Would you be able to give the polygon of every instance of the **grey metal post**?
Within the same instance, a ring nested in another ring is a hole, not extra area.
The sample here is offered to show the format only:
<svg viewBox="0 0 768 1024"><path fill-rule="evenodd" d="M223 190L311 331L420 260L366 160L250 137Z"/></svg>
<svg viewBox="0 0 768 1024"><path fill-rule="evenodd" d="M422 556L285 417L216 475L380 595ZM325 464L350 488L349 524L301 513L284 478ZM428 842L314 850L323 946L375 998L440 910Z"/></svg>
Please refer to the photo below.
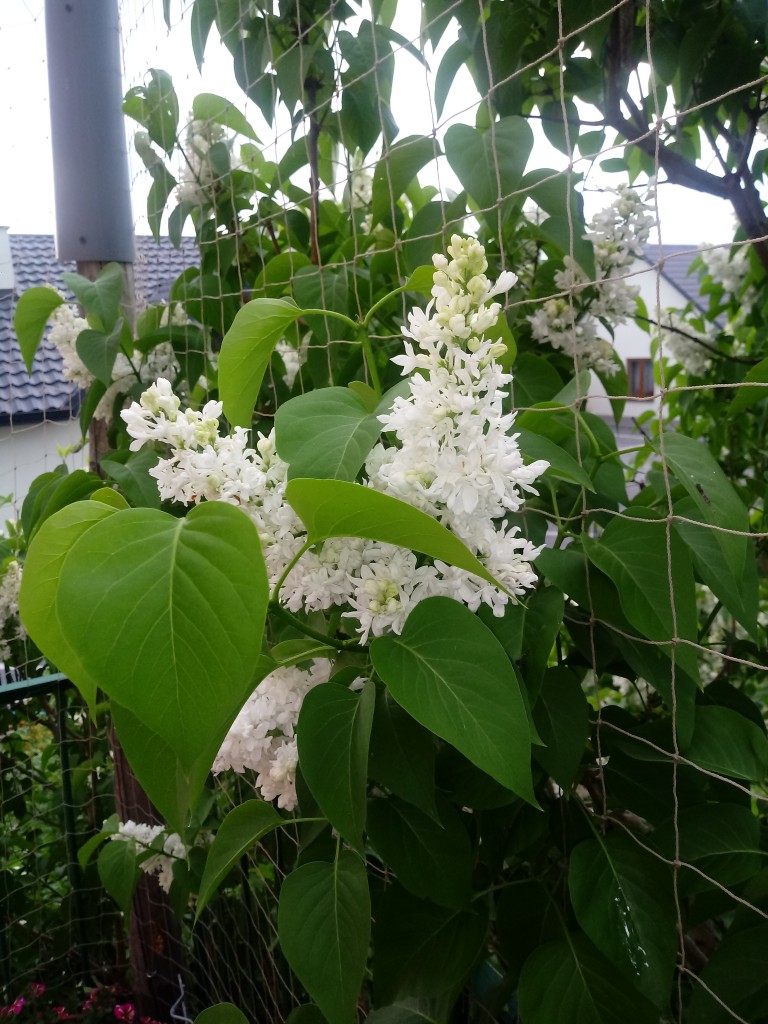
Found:
<svg viewBox="0 0 768 1024"><path fill-rule="evenodd" d="M46 0L45 11L55 194L57 255L60 261L134 262L134 237L123 108L118 0Z"/></svg>

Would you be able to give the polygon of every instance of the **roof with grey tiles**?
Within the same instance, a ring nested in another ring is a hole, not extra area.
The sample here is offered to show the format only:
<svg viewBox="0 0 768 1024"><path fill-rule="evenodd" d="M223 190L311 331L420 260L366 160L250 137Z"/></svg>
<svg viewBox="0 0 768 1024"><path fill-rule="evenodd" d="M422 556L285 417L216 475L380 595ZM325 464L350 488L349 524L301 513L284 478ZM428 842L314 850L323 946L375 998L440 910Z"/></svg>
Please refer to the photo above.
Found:
<svg viewBox="0 0 768 1024"><path fill-rule="evenodd" d="M655 244L644 247L643 258L653 267L659 266L661 276L674 286L689 301L702 312L706 310L706 305L702 300L699 289L699 279L695 269L690 269L699 252L695 246L688 244L665 244L661 246Z"/></svg>
<svg viewBox="0 0 768 1024"><path fill-rule="evenodd" d="M28 288L49 284L65 292L61 273L76 270L74 263L60 263L56 258L54 237L47 235L10 234L9 238L15 278L13 291L0 291L0 424L31 422L47 419L67 419L77 414L82 394L79 388L63 376L61 359L55 347L44 339L34 361L31 377L27 373L13 329L13 313L18 296ZM178 251L164 238L158 245L153 238L140 236L136 238L135 285L138 307L167 298L171 284L187 267L197 265L198 253L193 238L184 238Z"/></svg>

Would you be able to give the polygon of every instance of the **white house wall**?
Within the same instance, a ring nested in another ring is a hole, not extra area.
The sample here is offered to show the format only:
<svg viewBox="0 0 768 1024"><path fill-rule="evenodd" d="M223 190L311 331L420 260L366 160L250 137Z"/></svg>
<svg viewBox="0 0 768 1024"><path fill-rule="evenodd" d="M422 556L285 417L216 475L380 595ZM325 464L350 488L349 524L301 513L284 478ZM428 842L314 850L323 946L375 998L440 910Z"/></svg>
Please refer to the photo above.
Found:
<svg viewBox="0 0 768 1024"><path fill-rule="evenodd" d="M683 309L687 304L688 298L644 260L636 260L631 269L630 283L639 286L641 296L647 308L649 318L656 320L659 306L662 311L668 308ZM616 329L614 344L616 351L624 362L628 359L651 359L651 335L642 330L635 320L631 320ZM590 411L607 418L611 418L611 409L604 388L598 379L593 375L588 406ZM628 399L625 408L625 418L635 418L648 409L658 408L654 400Z"/></svg>
<svg viewBox="0 0 768 1024"><path fill-rule="evenodd" d="M61 464L62 458L57 449L64 450L79 443L81 435L78 420L65 420L0 427L0 497L12 496L12 505L0 506L0 522L18 517L24 499L34 479L42 473L51 471ZM87 467L87 446L83 450L67 455L65 461L70 470Z"/></svg>

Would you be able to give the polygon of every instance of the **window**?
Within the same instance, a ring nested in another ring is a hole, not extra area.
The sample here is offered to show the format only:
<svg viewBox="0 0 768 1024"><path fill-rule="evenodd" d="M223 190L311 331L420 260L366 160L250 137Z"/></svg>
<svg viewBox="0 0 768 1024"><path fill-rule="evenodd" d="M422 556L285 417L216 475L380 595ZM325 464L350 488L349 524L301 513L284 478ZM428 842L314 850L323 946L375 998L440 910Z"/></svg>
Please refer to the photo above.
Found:
<svg viewBox="0 0 768 1024"><path fill-rule="evenodd" d="M637 398L652 398L654 394L654 387L653 364L651 359L627 359L628 395Z"/></svg>

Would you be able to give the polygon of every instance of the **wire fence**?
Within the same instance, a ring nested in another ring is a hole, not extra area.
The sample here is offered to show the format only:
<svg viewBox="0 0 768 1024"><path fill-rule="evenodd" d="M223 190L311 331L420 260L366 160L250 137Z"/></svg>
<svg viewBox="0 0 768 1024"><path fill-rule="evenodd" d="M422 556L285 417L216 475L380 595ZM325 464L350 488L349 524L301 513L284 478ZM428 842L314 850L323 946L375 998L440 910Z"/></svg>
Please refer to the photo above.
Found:
<svg viewBox="0 0 768 1024"><path fill-rule="evenodd" d="M226 46L213 29L199 73L188 49L193 3L169 4L169 30L159 0L122 0L122 42L126 89L144 85L148 67L170 70L181 111L171 170L188 219L170 228L166 212L159 244L151 240L144 209L152 175L131 145L138 246L137 308L166 301L171 285L190 322L210 327L210 362L239 307L250 297L293 295L307 308L335 311L363 320L380 276L403 281L460 233L484 232L496 241L497 268L514 270L522 280L503 311L526 331L547 320L561 365L571 364L575 386L556 401L573 419L552 437L584 468L591 442L585 409L608 422L618 402L627 407L612 428L637 489L651 478L664 506L655 527L664 537L672 631L651 641L608 615L598 574L587 565L584 602L565 604L565 621L585 664L584 686L594 710L595 773L582 782L582 795L596 815L671 870L679 949L676 1020L685 1020L692 991L706 989L722 1020L765 1021L765 1007L734 1008L701 978L707 943L715 944L738 914L743 928L768 921L761 849L726 872L685 844L691 818L710 803L749 807L764 831L766 788L687 755L681 709L691 655L699 665L710 705L720 700L765 732L765 626L754 643L700 581L701 620L693 633L678 621L677 529L708 531L708 537L747 537L762 553L767 536L760 501L753 501L747 527L709 524L681 504L662 426L687 415L693 397L737 395L753 353L736 350L716 380L673 371L681 337L707 359L712 342L690 325L718 305L700 291L694 262L727 253L732 264L768 237L757 230L738 240L700 215L678 226L679 191L666 198L680 164L667 138L683 138L693 115L709 112L697 165L731 174L723 144L705 137L732 100L761 94L767 73L674 106L653 4L553 5L556 23L541 31L541 52L505 71L484 3L399 4L390 31L363 36L364 11L345 23L333 18L339 5L306 4L288 40L277 16L260 17L261 5L220 5L230 19ZM0 982L9 1001L31 983L131 986L126 922L104 890L94 861L81 866L76 852L114 811L112 747L106 717L94 720L62 680L19 694L46 666L18 634L6 661L2 708ZM168 950L178 994L172 1019L188 1020L212 1001L233 1001L254 1021L283 1022L304 997L276 942L276 904L282 878L297 856L297 839L281 834L243 858L237 874L192 928L192 907L179 907ZM640 151L634 189L646 192L654 230L612 281L641 288L645 325L627 316L602 337L613 345L627 371L618 388L594 368L593 351L573 339L591 289L603 287L607 278L584 264L584 233L617 181L609 161ZM30 386L12 346L10 328L3 341L0 491L14 491L17 516L24 520L23 493L37 472L60 461L50 443L78 446L81 390L64 382L55 348L50 344ZM584 133L595 109L568 98L574 71L573 44L642 11L646 20L637 91L616 98L616 120L624 130ZM333 374L349 350L341 384L360 373L357 341L333 318L317 314L281 350L269 369L272 395L257 426L268 428L278 403ZM633 644L635 660L668 648L670 735L630 728L616 707L657 708L654 686L613 676L599 649L607 636L616 649ZM536 177L509 173L515 146L494 114L530 72L545 66L552 99L531 108L535 140L528 168L549 168ZM603 506L582 489L570 511L533 506L525 528L541 543L566 526L636 520L625 495ZM10 234L16 291L44 282L63 288L50 237ZM259 141L222 129L208 136L190 111L203 91L232 98ZM458 126L485 140L469 161L482 166L483 184L466 207L467 168L449 134ZM220 776L213 792L217 816L256 791L243 777ZM554 238L582 274L556 277L540 253ZM669 812L663 827L644 812L643 778L653 779ZM543 414L535 387L512 393L518 413ZM328 28L326 80L315 78L315 33ZM532 210L516 250L505 246L507 219ZM174 345L177 361L202 375L201 349ZM657 459L633 464L631 449L650 437ZM209 203L210 219L192 239L192 209ZM395 330L374 337L388 356L402 343ZM147 895L159 920L163 901L152 878ZM532 205L559 210L545 230ZM688 326L674 326L667 309L688 309ZM83 449L66 455L70 469L87 465ZM406 324L410 302L404 293L393 303ZM267 60L255 59L257 24ZM472 48L465 42L469 24L480 24ZM700 918L693 902L699 892L707 892ZM20 548L11 530L7 556Z"/></svg>

